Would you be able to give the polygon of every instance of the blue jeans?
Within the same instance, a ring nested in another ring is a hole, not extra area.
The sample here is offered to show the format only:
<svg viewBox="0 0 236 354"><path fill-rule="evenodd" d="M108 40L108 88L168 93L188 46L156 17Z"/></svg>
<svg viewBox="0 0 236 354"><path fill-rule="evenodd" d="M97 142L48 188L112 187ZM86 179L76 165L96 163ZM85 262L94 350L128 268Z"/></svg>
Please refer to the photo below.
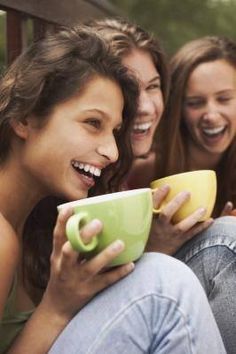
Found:
<svg viewBox="0 0 236 354"><path fill-rule="evenodd" d="M135 270L128 276L99 294L90 302L74 317L55 342L49 353L54 354L76 354L142 354L152 353L167 354L213 354L226 353L216 324L205 294L195 275L186 265L171 257L157 253L145 254L136 264Z"/></svg>
<svg viewBox="0 0 236 354"><path fill-rule="evenodd" d="M236 217L228 216L216 219L211 227L198 235L192 240L184 245L181 249L175 256L187 264L196 274L205 290L211 307L220 331L228 354L236 354Z"/></svg>

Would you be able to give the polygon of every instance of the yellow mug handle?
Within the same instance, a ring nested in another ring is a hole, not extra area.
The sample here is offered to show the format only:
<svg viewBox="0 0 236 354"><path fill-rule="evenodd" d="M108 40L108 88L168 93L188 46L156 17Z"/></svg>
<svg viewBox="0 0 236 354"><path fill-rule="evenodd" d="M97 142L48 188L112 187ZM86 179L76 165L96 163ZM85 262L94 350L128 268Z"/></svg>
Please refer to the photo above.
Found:
<svg viewBox="0 0 236 354"><path fill-rule="evenodd" d="M153 213L153 214L158 215L160 214L162 210L161 209L161 208L156 209L154 208L152 209ZM151 189L152 193L152 194L159 189L157 188L153 189Z"/></svg>

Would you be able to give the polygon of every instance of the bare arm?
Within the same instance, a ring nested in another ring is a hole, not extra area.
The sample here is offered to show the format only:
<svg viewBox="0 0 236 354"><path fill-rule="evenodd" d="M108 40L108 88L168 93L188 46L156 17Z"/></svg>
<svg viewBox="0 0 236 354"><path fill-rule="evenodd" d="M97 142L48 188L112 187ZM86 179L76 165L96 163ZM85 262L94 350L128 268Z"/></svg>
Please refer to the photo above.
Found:
<svg viewBox="0 0 236 354"><path fill-rule="evenodd" d="M42 300L22 332L13 344L9 352L19 354L28 353L40 354L47 353L50 348L57 337L75 314L79 310L94 296L100 291L112 284L126 275L133 269L133 264L129 264L106 272L101 272L105 266L123 250L124 245L119 241L111 245L97 256L88 261L84 261L78 258L78 253L73 250L68 242L65 238L65 223L71 212L66 212L63 210L59 215L57 223L54 232L54 240L53 251L51 257L51 268L50 279L46 290ZM93 235L101 231L102 225L97 221L84 229L83 238L88 239Z"/></svg>
<svg viewBox="0 0 236 354"><path fill-rule="evenodd" d="M19 246L16 234L10 225L0 213L0 320L3 314L5 304L12 285L13 279L16 269L19 257Z"/></svg>

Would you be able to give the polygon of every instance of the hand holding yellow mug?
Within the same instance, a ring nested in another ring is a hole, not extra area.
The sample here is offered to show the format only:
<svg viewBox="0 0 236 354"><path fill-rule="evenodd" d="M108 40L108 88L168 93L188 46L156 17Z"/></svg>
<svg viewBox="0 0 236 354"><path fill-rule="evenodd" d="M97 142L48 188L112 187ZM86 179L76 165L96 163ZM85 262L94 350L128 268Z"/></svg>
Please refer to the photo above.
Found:
<svg viewBox="0 0 236 354"><path fill-rule="evenodd" d="M203 217L198 221L205 221L210 217L213 210L216 198L217 184L215 171L211 170L197 170L173 175L152 181L150 185L153 190L165 185L170 185L170 191L165 199L161 205L159 209L155 209L152 211L156 214L160 213L165 205L169 202L179 193L183 191L188 191L190 194L190 198L174 215L172 219L173 223L177 223L184 219L194 212L197 209L202 207L206 209L206 212Z"/></svg>

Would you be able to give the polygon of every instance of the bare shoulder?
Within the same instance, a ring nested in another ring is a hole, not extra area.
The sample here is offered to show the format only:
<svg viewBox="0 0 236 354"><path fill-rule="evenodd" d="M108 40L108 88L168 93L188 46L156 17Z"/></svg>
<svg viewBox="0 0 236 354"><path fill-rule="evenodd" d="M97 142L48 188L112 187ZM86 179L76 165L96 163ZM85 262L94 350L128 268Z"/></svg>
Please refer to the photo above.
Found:
<svg viewBox="0 0 236 354"><path fill-rule="evenodd" d="M0 319L3 312L4 306L8 296L12 283L14 275L16 271L19 258L19 245L18 240L14 231L11 226L4 217L0 213Z"/></svg>
<svg viewBox="0 0 236 354"><path fill-rule="evenodd" d="M10 224L0 212L0 251L3 255L3 251L8 253L9 251L12 256L16 256L19 251L19 243L16 234L14 230Z"/></svg>

